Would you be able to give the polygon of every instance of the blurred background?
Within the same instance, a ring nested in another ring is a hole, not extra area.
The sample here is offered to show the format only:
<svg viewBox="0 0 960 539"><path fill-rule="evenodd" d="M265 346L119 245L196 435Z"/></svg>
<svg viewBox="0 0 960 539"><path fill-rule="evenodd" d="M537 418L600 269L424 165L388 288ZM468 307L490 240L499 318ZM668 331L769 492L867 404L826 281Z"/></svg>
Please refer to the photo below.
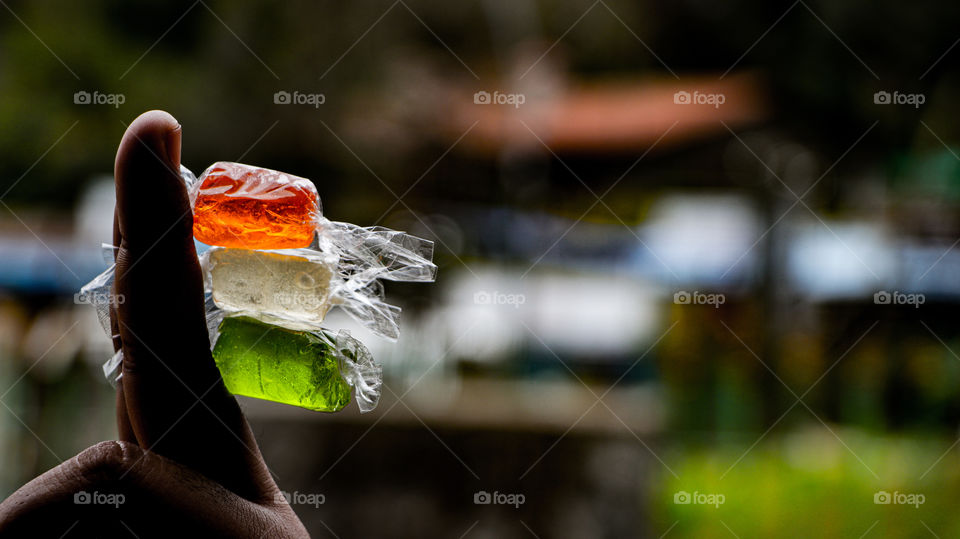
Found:
<svg viewBox="0 0 960 539"><path fill-rule="evenodd" d="M960 531L953 504L960 493L960 303L960 169L958 5L930 1L662 2L525 0L338 2L7 1L0 16L0 496L97 441L115 437L113 393L99 368L111 352L90 305L78 305L74 293L105 267L98 246L111 238L113 153L127 124L145 109L167 109L183 124L183 163L198 173L216 160L236 160L314 179L329 219L401 229L435 241L439 275L435 285L387 283L387 296L404 308L400 343L385 343L334 311L329 325L354 329L385 367L385 393L376 411L325 414L240 398L277 482L315 537L957 537Z"/></svg>

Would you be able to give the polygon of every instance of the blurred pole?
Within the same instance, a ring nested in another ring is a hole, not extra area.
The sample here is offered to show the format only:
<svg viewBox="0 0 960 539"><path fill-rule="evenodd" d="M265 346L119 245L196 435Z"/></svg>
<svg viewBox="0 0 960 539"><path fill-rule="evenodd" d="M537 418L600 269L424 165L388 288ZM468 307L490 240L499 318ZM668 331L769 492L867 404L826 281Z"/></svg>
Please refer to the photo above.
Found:
<svg viewBox="0 0 960 539"><path fill-rule="evenodd" d="M765 230L770 230L762 243L761 258L761 276L759 287L761 302L760 320L762 339L760 356L775 373L782 373L783 346L794 324L799 322L792 304L795 296L790 284L788 258L792 225L797 222L796 211L806 211L803 204L796 199L804 196L812 181L812 154L801 145L770 137L755 145L748 141L748 146L755 147L760 161L760 178L757 194ZM792 398L785 398L781 382L764 368L760 376L765 425L769 426L780 417L787 401L792 402Z"/></svg>

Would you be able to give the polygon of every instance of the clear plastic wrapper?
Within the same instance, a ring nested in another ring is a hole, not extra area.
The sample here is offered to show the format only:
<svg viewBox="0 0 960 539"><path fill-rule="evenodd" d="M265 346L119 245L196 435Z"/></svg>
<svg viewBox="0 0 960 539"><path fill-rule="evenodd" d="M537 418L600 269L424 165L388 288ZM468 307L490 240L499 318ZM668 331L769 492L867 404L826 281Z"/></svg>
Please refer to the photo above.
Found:
<svg viewBox="0 0 960 539"><path fill-rule="evenodd" d="M360 412L371 411L378 404L380 393L381 367L374 362L366 348L344 331L334 333L326 330L312 331L296 331L265 323L249 317L231 315L224 318L219 325L219 335L212 353L227 388L231 393L293 405L317 411L337 412L349 403L352 387Z"/></svg>
<svg viewBox="0 0 960 539"><path fill-rule="evenodd" d="M194 214L194 237L204 249L199 260L204 271L206 319L211 348L222 370L235 365L268 365L280 370L313 367L313 380L323 372L328 394L317 402L297 403L300 393L290 388L310 389L310 384L301 379L289 387L275 381L290 375L276 373L276 379L252 380L261 369L230 370L229 383L242 393L318 410L335 411L345 405L343 387L351 388L362 413L373 409L379 401L382 371L365 346L344 331L335 333L320 327L329 308L338 307L378 335L393 341L399 337L399 307L386 303L381 280L423 282L433 282L437 268L432 262L433 242L382 227L363 227L324 218L319 197L311 181L281 172L236 163L216 162L196 178L188 168L180 167ZM104 255L111 267L82 288L77 299L93 304L106 334L111 337L109 307L117 302L112 293L115 268L112 264L114 247L104 245ZM255 329L278 339L278 348L266 349L253 359L248 353L259 346L254 338L249 348L235 345ZM104 363L104 374L112 384L119 380L122 350ZM291 358L288 362L279 361L269 350L282 350ZM297 354L307 349L314 351L315 364ZM273 393L254 394L270 386Z"/></svg>
<svg viewBox="0 0 960 539"><path fill-rule="evenodd" d="M180 167L195 211L194 232L198 240L220 240L201 256L207 289L221 308L294 329L317 329L328 309L337 305L363 325L378 335L392 341L398 339L400 307L385 303L383 289L378 280L433 282L437 268L432 262L434 242L382 227L362 227L348 223L330 221L323 217L319 198L309 180L266 169L235 163L217 162L196 178L186 167ZM302 239L303 225L310 229L308 245L299 248L259 249L250 247L267 245L284 226ZM286 211L282 225L277 225L277 211ZM330 278L325 277L321 266L329 268ZM284 268L288 263L300 269Z"/></svg>
<svg viewBox="0 0 960 539"><path fill-rule="evenodd" d="M383 288L377 279L432 281L436 268L415 251L404 246L403 241L414 248L432 249L432 244L423 245L416 243L417 238L388 230L342 233L344 227L330 228L343 236L336 241L325 242L326 251L309 248L268 251L213 247L199 256L207 290L218 307L293 329L317 329L330 308L339 307L360 323L381 337L394 341L399 337L399 322L400 308L385 302ZM328 234L322 233L320 237L329 238Z"/></svg>
<svg viewBox="0 0 960 539"><path fill-rule="evenodd" d="M319 253L292 251L267 251L214 247L200 255L200 262L204 272L205 287L218 307L233 312L278 323L292 329L317 329L335 300L333 289L337 286L336 271L336 258Z"/></svg>
<svg viewBox="0 0 960 539"><path fill-rule="evenodd" d="M359 281L366 283L374 279L400 281L433 282L437 268L432 262L434 242L380 226L362 227L348 223L331 221L323 217L321 203L314 186L309 180L273 170L236 163L219 162L210 166L198 177L181 165L181 174L187 187L194 215L194 232L197 240L212 246L267 250L310 248L339 257L340 271L345 274L356 274ZM295 235L299 244L291 246L287 240ZM309 230L308 241L302 241L304 228Z"/></svg>
<svg viewBox="0 0 960 539"><path fill-rule="evenodd" d="M110 318L110 307L119 304L118 299L113 292L113 286L115 275L115 265L112 260L116 247L102 243L101 248L104 259L110 264L107 269L81 288L75 297L76 302L90 304L95 308L98 320L107 337L113 339ZM102 365L105 377L114 387L121 374L119 367L122 362L122 350L119 350Z"/></svg>
<svg viewBox="0 0 960 539"><path fill-rule="evenodd" d="M309 338L326 344L329 349L329 354L335 359L339 375L352 390L360 412L367 412L375 408L379 400L382 380L382 368L373 358L368 349L345 330L337 332L317 328L312 331L303 331ZM95 307L99 321L106 335L112 338L110 319L110 306L118 304L112 292L115 275L115 265L111 264L106 270L84 286L78 294L78 299ZM219 340L221 324L228 313L217 306L208 292L205 296L206 320L212 351ZM103 369L106 379L115 387L122 374L120 367L122 363L122 349L104 363ZM104 245L104 254L111 257L115 247Z"/></svg>
<svg viewBox="0 0 960 539"><path fill-rule="evenodd" d="M190 199L194 217L193 231L196 239L210 245L250 249L296 248L309 246L314 236L314 224L321 214L320 200L315 187L310 180L274 170L231 162L217 162L210 166L194 181L191 174L188 181Z"/></svg>

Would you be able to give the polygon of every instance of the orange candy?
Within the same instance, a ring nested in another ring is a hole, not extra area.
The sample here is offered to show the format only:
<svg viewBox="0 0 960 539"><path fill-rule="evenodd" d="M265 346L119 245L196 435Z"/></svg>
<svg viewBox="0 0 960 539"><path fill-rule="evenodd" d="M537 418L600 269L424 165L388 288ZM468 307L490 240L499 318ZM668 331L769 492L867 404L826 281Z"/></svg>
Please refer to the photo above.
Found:
<svg viewBox="0 0 960 539"><path fill-rule="evenodd" d="M310 180L276 171L237 163L219 162L208 168L198 180L199 186L193 206L195 239L210 245L250 249L278 249L306 247L311 244L320 212L320 201L315 187Z"/></svg>

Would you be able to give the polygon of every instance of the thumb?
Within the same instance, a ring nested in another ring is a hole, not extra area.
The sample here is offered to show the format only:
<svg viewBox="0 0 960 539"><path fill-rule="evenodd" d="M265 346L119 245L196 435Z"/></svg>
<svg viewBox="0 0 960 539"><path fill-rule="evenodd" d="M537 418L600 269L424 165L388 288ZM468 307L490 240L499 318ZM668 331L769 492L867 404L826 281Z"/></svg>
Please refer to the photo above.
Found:
<svg viewBox="0 0 960 539"><path fill-rule="evenodd" d="M181 127L167 112L153 111L141 115L129 126L119 146L115 167L118 229L121 241L116 263L116 291L125 300L117 306L117 323L123 348L122 393L131 429L138 445L191 467L244 496L255 499L267 484L272 484L250 430L233 396L227 392L210 353L204 306L202 277L193 242L192 215L185 186L179 174Z"/></svg>

